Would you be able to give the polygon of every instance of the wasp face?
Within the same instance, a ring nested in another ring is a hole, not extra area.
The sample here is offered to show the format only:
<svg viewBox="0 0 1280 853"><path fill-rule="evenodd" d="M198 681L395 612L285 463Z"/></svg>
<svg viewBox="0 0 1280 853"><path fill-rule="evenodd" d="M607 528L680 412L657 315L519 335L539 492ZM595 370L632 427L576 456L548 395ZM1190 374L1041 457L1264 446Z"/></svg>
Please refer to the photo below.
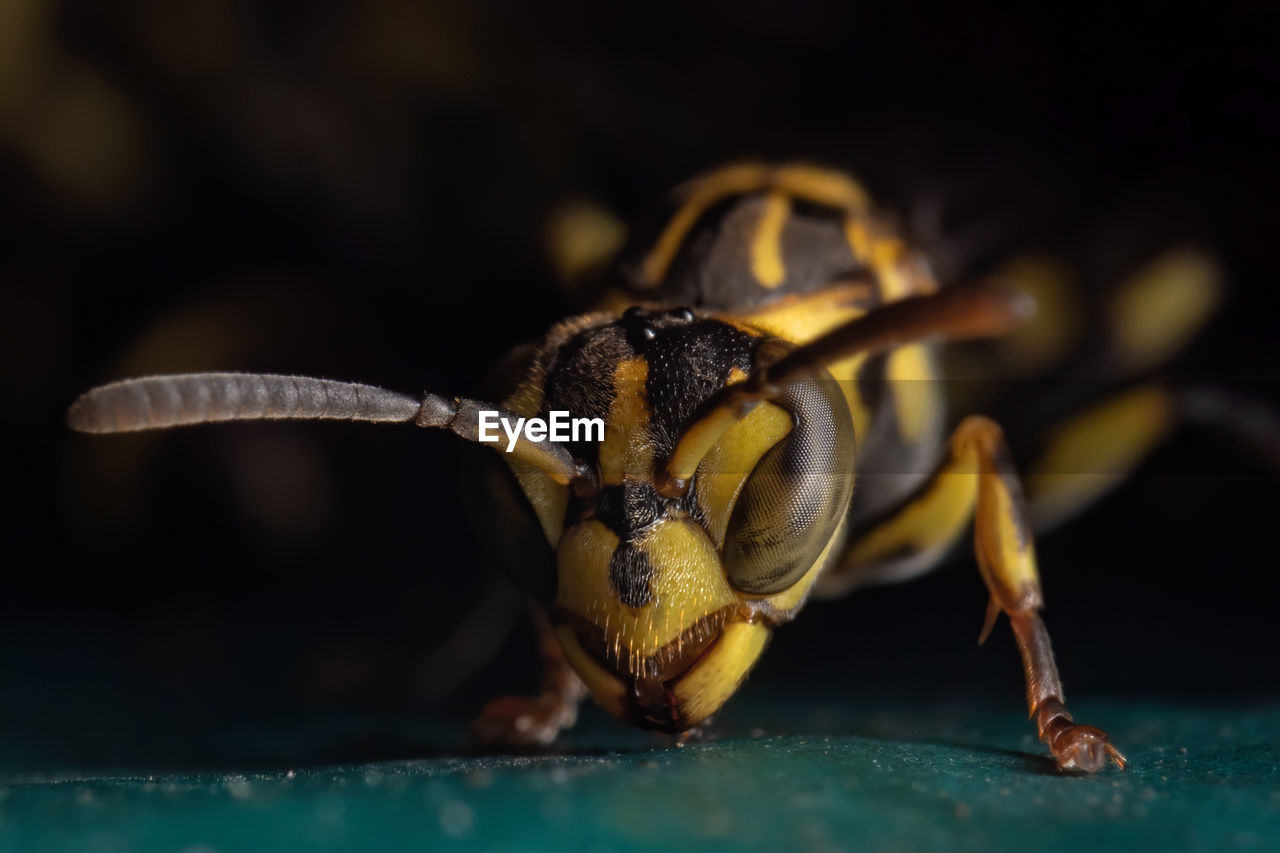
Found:
<svg viewBox="0 0 1280 853"><path fill-rule="evenodd" d="M570 444L573 455L596 466L600 488L584 498L555 485L534 469L512 465L555 550L557 580L553 614L567 657L600 704L619 718L665 731L680 731L704 721L737 689L763 650L773 626L794 614L839 537L853 482L848 410L838 392L820 383L761 406L727 432L705 457L687 493L666 498L656 489L654 476L699 408L720 389L747 376L766 337L749 328L697 317L687 309L651 313L634 307L617 320L602 319L564 330L537 356L532 378L508 403L516 412L568 410L574 417L601 417L605 423L604 442Z"/></svg>

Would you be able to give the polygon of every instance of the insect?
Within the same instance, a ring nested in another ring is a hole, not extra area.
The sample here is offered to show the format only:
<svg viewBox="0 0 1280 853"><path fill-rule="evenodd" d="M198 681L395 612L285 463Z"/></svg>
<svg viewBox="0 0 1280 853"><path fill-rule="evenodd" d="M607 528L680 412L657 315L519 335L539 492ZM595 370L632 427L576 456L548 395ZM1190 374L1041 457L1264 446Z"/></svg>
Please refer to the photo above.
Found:
<svg viewBox="0 0 1280 853"><path fill-rule="evenodd" d="M484 484L505 517L495 539L521 582L539 604L545 676L542 695L491 702L476 727L482 737L546 743L572 722L585 694L622 721L666 732L683 732L706 722L742 684L776 628L795 618L812 594L838 595L865 583L910 578L935 565L970 530L988 601L983 639L1002 614L1009 619L1024 665L1028 703L1042 740L1060 768L1093 772L1126 760L1101 729L1076 723L1068 709L1045 627L1029 511L1000 426L984 416L965 417L949 432L936 355L941 343L1011 334L1034 310L1026 294L994 281L939 287L925 261L874 209L860 185L843 173L808 165L741 163L707 173L676 191L674 211L657 234L614 265L595 311L563 320L517 358L506 395L492 402L427 393L411 396L366 385L295 376L211 373L129 379L92 389L71 404L67 421L77 431L107 433L236 420L319 419L406 423L446 431L496 451ZM1139 391L1081 417L1049 451L1088 456L1090 436L1135 423L1167 423L1172 416L1163 396ZM558 412L603 423L603 432L554 437L528 428L493 438L486 425L552 418ZM1135 459L1158 438L1158 429L1096 452ZM1045 502L1061 511L1092 497L1060 489Z"/></svg>

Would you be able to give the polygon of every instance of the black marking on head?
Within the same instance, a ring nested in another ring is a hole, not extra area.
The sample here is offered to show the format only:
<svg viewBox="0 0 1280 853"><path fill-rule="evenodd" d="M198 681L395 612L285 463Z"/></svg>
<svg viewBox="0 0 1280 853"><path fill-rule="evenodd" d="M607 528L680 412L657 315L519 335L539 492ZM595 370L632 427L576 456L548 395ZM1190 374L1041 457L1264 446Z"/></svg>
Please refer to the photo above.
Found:
<svg viewBox="0 0 1280 853"><path fill-rule="evenodd" d="M598 520L623 540L629 539L667 516L689 517L699 524L705 524L705 509L698 503L695 489L677 499L668 499L658 494L652 484L641 482L628 482L620 486L606 486L600 494L588 499L583 499L571 493L566 515L571 523L579 523L588 519Z"/></svg>
<svg viewBox="0 0 1280 853"><path fill-rule="evenodd" d="M619 486L607 486L593 499L581 502L571 495L570 517L580 520L594 517L622 539L628 538L633 532L641 530L655 523L661 516L665 502L649 484L629 482Z"/></svg>
<svg viewBox="0 0 1280 853"><path fill-rule="evenodd" d="M656 459L666 458L691 418L709 398L725 386L733 369L749 372L761 339L718 320L698 320L688 308L653 312L637 307L628 309L615 326L647 364L648 374L644 391L648 403L650 439ZM678 499L663 498L649 482L628 482L620 486L605 488L600 495L584 500L571 496L566 517L574 522L595 517L624 540L670 514L702 519L705 515L693 489Z"/></svg>
<svg viewBox="0 0 1280 853"><path fill-rule="evenodd" d="M601 418L607 422L616 392L613 377L618 363L635 355L635 348L629 343L623 330L614 323L581 331L558 350L547 372L542 410L544 417L552 410L568 411L575 418ZM599 443L583 440L576 442L567 442L566 447L575 457L593 463L598 457Z"/></svg>
<svg viewBox="0 0 1280 853"><path fill-rule="evenodd" d="M637 608L645 606L652 600L651 583L653 568L646 553L630 541L623 541L615 550L610 561L609 576L611 585L618 594L621 601L628 606Z"/></svg>
<svg viewBox="0 0 1280 853"><path fill-rule="evenodd" d="M689 308L650 310L639 306L628 309L617 321L581 332L561 347L548 367L542 411L567 409L575 417L600 417L608 421L617 390L615 379L618 363L638 356L646 360L648 375L643 391L648 405L650 437L656 459L669 454L681 432L700 407L726 384L733 369L750 372L761 337L716 320L698 319ZM704 525L705 515L694 489L677 499L661 497L650 482L628 481L620 486L609 486L586 498L571 493L565 519L571 525L594 517L614 532L622 542L610 561L610 579L624 603L638 607L649 601L648 580L650 568L646 557L632 545L645 530L665 518L683 517ZM598 459L599 445L593 442L570 443L569 450L578 458L591 463Z"/></svg>
<svg viewBox="0 0 1280 853"><path fill-rule="evenodd" d="M727 383L731 371L735 368L747 373L751 370L756 349L762 339L714 319L665 326L643 352L648 362L647 392L650 409L650 425L657 458L663 458L670 453L684 428L699 408Z"/></svg>

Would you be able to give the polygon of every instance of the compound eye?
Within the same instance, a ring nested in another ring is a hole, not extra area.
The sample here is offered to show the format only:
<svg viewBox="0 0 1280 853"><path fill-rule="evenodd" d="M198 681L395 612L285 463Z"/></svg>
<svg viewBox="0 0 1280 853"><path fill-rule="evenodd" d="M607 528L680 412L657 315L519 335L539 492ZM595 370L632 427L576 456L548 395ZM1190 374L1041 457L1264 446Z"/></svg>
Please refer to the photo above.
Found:
<svg viewBox="0 0 1280 853"><path fill-rule="evenodd" d="M836 381L828 375L821 379L793 382L785 394L773 401L794 415L796 427L760 459L744 486L731 515L722 556L730 583L741 592L760 595L776 594L794 585L817 561L840 526L851 499L854 477L854 436L848 405Z"/></svg>

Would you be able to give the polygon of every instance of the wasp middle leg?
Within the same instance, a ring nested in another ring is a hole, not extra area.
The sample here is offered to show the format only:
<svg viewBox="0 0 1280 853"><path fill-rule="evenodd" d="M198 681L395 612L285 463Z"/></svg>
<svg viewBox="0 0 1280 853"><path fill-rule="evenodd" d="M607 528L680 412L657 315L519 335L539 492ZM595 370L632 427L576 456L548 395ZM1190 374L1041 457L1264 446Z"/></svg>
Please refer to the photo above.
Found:
<svg viewBox="0 0 1280 853"><path fill-rule="evenodd" d="M1000 427L988 418L976 416L964 419L951 437L947 458L927 484L861 534L855 533L850 547L840 563L830 569L824 585L826 594L872 580L889 580L916 573L937 562L973 518L975 553L990 599L980 642L984 641L1002 612L1009 618L1022 659L1030 711L1036 719L1040 738L1049 748L1060 768L1092 772L1100 769L1110 760L1123 767L1126 760L1100 728L1076 724L1065 704L1061 681L1051 648L1048 632L1039 614L1042 598L1031 534L1020 486Z"/></svg>

